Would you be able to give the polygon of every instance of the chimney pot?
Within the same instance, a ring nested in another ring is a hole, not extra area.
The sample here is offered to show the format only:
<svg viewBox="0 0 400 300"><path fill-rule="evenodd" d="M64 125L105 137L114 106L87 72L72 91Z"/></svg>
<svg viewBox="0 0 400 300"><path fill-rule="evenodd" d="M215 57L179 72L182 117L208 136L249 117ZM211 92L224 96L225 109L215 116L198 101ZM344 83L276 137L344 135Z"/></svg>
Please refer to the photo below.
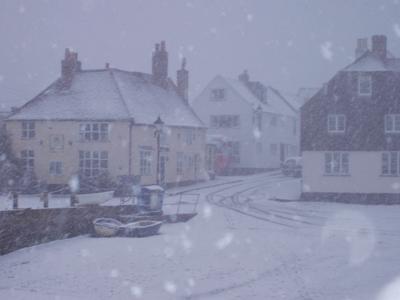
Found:
<svg viewBox="0 0 400 300"><path fill-rule="evenodd" d="M107 69L109 69L110 65L108 62L106 62L105 67Z"/></svg>
<svg viewBox="0 0 400 300"><path fill-rule="evenodd" d="M373 36L372 37L372 52L379 56L382 59L386 59L387 57L387 37L384 35L375 35Z"/></svg>
<svg viewBox="0 0 400 300"><path fill-rule="evenodd" d="M246 70L244 70L238 77L239 80L244 83L248 83L250 79L249 76L248 71Z"/></svg>
<svg viewBox="0 0 400 300"><path fill-rule="evenodd" d="M358 39L357 40L357 45L355 51L355 57L356 59L363 55L367 50L368 52L368 39L366 38L360 38Z"/></svg>
<svg viewBox="0 0 400 300"><path fill-rule="evenodd" d="M186 57L182 59L181 69L177 71L177 87L178 93L184 100L186 104L189 104L188 94L189 80L189 74L188 70L185 69L186 63Z"/></svg>

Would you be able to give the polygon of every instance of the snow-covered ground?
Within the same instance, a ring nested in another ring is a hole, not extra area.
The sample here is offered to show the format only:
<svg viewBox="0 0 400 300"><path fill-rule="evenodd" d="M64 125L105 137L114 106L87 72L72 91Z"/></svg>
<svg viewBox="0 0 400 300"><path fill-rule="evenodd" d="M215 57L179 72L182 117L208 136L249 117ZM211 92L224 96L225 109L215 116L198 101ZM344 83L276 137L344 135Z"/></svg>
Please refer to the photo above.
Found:
<svg viewBox="0 0 400 300"><path fill-rule="evenodd" d="M85 236L53 242L17 251L0 257L0 299L231 299L367 299L388 300L399 299L399 285L395 280L400 274L398 253L400 248L399 218L400 206L370 206L327 203L278 202L267 199L275 197L295 198L299 194L300 180L269 175L247 176L243 181L197 190L201 195L198 216L186 223L164 224L160 235L147 238L93 238Z"/></svg>

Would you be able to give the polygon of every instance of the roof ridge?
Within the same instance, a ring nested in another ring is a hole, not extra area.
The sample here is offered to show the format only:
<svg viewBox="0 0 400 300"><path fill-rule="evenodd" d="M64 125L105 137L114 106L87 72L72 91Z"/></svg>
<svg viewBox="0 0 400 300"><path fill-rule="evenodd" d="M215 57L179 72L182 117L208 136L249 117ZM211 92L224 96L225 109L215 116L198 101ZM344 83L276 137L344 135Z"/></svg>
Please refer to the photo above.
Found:
<svg viewBox="0 0 400 300"><path fill-rule="evenodd" d="M110 77L111 77L115 85L117 92L120 97L120 99L124 106L128 114L128 117L132 119L133 119L132 114L129 109L129 106L128 106L122 93L118 83L115 77L112 69L110 70L109 71Z"/></svg>

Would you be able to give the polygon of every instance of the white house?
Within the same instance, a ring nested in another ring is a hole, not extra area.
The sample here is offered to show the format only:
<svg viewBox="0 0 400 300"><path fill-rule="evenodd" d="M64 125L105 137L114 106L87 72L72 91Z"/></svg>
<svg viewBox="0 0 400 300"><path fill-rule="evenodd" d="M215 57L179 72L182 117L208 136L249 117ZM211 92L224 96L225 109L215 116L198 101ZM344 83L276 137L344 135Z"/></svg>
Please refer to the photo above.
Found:
<svg viewBox="0 0 400 300"><path fill-rule="evenodd" d="M280 167L281 162L287 157L297 155L299 149L298 145L299 127L297 110L275 89L256 81L251 81L246 70L236 80L217 75L193 101L192 106L195 112L208 127L208 140L219 140L219 155L216 156L218 172L251 172Z"/></svg>

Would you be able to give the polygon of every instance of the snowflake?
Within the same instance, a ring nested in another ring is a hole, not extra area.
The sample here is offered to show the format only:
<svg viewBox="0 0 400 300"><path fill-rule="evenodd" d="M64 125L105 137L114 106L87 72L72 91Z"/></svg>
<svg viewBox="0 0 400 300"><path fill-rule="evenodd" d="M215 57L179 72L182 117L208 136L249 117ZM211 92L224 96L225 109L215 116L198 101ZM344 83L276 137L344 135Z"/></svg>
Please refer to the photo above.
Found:
<svg viewBox="0 0 400 300"><path fill-rule="evenodd" d="M142 297L143 293L142 288L138 286L132 286L130 289L132 295L136 297L137 298L138 298Z"/></svg>
<svg viewBox="0 0 400 300"><path fill-rule="evenodd" d="M169 293L174 294L176 292L177 288L175 284L171 281L166 281L164 284L164 289Z"/></svg>
<svg viewBox="0 0 400 300"><path fill-rule="evenodd" d="M18 9L18 11L20 14L24 14L26 11L26 10L25 6L21 4Z"/></svg>
<svg viewBox="0 0 400 300"><path fill-rule="evenodd" d="M396 22L393 26L393 29L396 35L396 36L400 38L400 25L397 23Z"/></svg>
<svg viewBox="0 0 400 300"><path fill-rule="evenodd" d="M217 241L216 246L219 250L221 250L225 248L231 244L233 240L234 237L232 233L228 232L230 233L226 233L222 238Z"/></svg>
<svg viewBox="0 0 400 300"><path fill-rule="evenodd" d="M248 22L252 22L254 17L252 14L247 14L247 16L246 17Z"/></svg>
<svg viewBox="0 0 400 300"><path fill-rule="evenodd" d="M332 49L332 43L328 41L327 41L320 45L320 50L323 57L324 58L329 61L331 61L333 57L333 53L331 47Z"/></svg>

